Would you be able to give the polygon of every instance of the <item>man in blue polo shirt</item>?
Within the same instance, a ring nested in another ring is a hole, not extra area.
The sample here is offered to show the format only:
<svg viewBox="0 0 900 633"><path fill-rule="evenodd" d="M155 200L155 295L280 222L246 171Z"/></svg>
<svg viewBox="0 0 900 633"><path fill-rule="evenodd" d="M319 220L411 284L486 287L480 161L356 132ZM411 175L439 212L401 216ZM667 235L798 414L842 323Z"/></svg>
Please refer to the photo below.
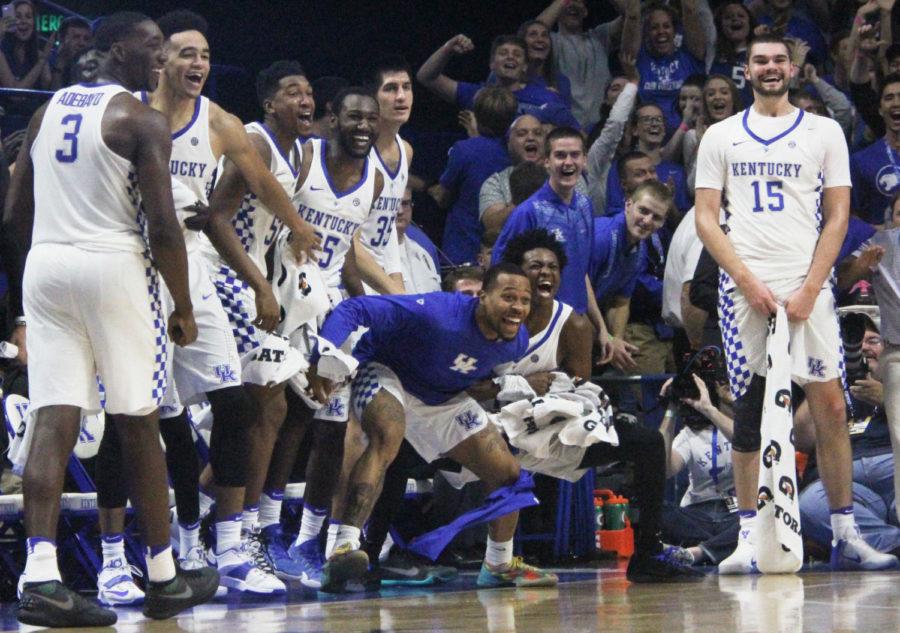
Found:
<svg viewBox="0 0 900 633"><path fill-rule="evenodd" d="M889 211L892 198L900 189L900 127L900 74L890 74L882 82L879 111L885 124L885 136L863 150L853 154L851 158L852 200L854 212L860 217L873 224L879 225L885 223L885 214Z"/></svg>
<svg viewBox="0 0 900 633"><path fill-rule="evenodd" d="M637 366L632 355L638 349L624 340L630 309L631 297L645 261L645 242L663 225L672 202L672 192L663 184L654 180L649 180L637 186L626 203L625 211L613 216L596 218L594 224L592 255L590 261L589 274L598 305L605 308L605 321L609 332L613 366L622 371L631 371Z"/></svg>
<svg viewBox="0 0 900 633"><path fill-rule="evenodd" d="M586 163L586 150L583 136L577 129L562 127L552 131L545 139L545 163L549 176L548 182L533 195L515 209L505 223L492 252L492 263L501 261L506 246L511 238L533 228L544 228L563 244L568 260L568 264L562 274L558 299L572 306L581 315L588 309L587 285L585 280L590 259L593 237L593 209L590 199L575 189Z"/></svg>
<svg viewBox="0 0 900 633"><path fill-rule="evenodd" d="M492 41L489 68L492 76L489 82L509 89L518 101L518 114L532 114L542 122L560 126L580 127L564 98L559 92L548 88L540 81L529 81L526 77L526 43L515 35L500 35ZM474 50L474 44L467 36L460 34L453 37L428 58L417 73L417 80L442 99L463 109L472 109L476 93L485 86L486 82L476 83L457 81L443 74L443 70L453 56L465 54Z"/></svg>

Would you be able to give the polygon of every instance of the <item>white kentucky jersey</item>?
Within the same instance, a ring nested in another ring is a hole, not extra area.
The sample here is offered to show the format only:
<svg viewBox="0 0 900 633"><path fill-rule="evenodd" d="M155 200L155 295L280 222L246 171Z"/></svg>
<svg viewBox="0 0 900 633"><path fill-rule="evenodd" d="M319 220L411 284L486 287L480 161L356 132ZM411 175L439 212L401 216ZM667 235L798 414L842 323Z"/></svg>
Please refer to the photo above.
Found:
<svg viewBox="0 0 900 633"><path fill-rule="evenodd" d="M34 168L35 213L32 245L47 243L70 244L87 250L143 252L146 248L144 236L144 218L141 210L136 169L130 161L118 155L102 139L102 119L110 100L127 89L115 84L77 84L57 91L49 100L40 129L30 150Z"/></svg>
<svg viewBox="0 0 900 633"><path fill-rule="evenodd" d="M266 253L273 243L282 225L269 208L262 204L254 193L248 192L242 200L240 208L232 220L233 227L245 251L264 276L268 275ZM279 145L272 130L264 123L252 122L244 126L247 133L257 135L264 139L269 146L270 154L269 169L289 197L294 194L302 156L302 149L299 139L295 141L289 152L285 154ZM203 239L204 249L219 264L224 264L208 239Z"/></svg>
<svg viewBox="0 0 900 633"><path fill-rule="evenodd" d="M562 302L554 300L551 319L546 327L540 332L530 337L527 351L518 361L495 368L495 372L499 375L512 374L527 376L539 372L546 372L558 370L558 351L560 338L564 327L573 311L572 307Z"/></svg>
<svg viewBox="0 0 900 633"><path fill-rule="evenodd" d="M738 256L758 278L765 282L802 280L807 274L821 229L823 218L822 206L824 189L851 185L848 150L841 128L834 120L795 109L787 115L776 117L761 116L752 107L710 127L701 140L697 165L696 187L722 190L728 236Z"/></svg>
<svg viewBox="0 0 900 633"><path fill-rule="evenodd" d="M399 134L394 137L400 154L397 166L393 170L386 164L375 146L370 150L369 159L383 175L384 183L382 194L376 202L371 214L360 229L360 241L372 255L375 260L388 274L401 272L400 268L397 237L394 226L401 201L407 185L409 166L404 142Z"/></svg>
<svg viewBox="0 0 900 633"><path fill-rule="evenodd" d="M355 233L369 216L374 202L375 169L368 158L364 160L360 180L344 192L336 190L326 167L327 143L325 139L311 139L308 143L312 150L309 172L304 182L294 195L293 200L302 218L314 227L321 240L322 251L319 255L319 263L327 287L336 288L341 284L341 270Z"/></svg>

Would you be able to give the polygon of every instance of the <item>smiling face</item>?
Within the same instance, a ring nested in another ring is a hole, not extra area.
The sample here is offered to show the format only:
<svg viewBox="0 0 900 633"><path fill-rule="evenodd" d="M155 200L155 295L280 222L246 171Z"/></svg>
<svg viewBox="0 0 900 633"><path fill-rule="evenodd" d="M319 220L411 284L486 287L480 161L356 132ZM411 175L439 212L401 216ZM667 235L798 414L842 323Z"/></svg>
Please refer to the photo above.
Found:
<svg viewBox="0 0 900 633"><path fill-rule="evenodd" d="M312 115L315 107L312 88L306 77L299 75L290 75L280 79L278 87L272 98L265 103L266 113L274 118L279 128L292 131L298 135L305 135L309 133L312 121Z"/></svg>
<svg viewBox="0 0 900 633"><path fill-rule="evenodd" d="M210 72L210 52L209 45L204 35L198 31L191 30L172 34L166 44L166 61L164 70L166 86L180 96L194 98L199 97Z"/></svg>
<svg viewBox="0 0 900 633"><path fill-rule="evenodd" d="M528 26L524 34L524 39L527 45L527 60L535 62L543 62L547 60L551 51L551 41L549 29L544 25L540 23L535 23Z"/></svg>
<svg viewBox="0 0 900 633"><path fill-rule="evenodd" d="M658 57L672 54L675 49L675 27L668 12L661 10L653 10L647 18L647 23L645 29L645 43L651 54Z"/></svg>
<svg viewBox="0 0 900 633"><path fill-rule="evenodd" d="M370 96L355 94L349 94L343 99L338 116L332 115L332 138L337 138L344 152L354 159L364 159L369 153L377 137L377 129L379 121L379 110L377 101Z"/></svg>
<svg viewBox="0 0 900 633"><path fill-rule="evenodd" d="M535 304L545 304L553 301L559 289L561 274L559 262L554 252L545 248L536 248L524 253L522 260L522 267L530 281L532 293L532 299Z"/></svg>
<svg viewBox="0 0 900 633"><path fill-rule="evenodd" d="M31 5L27 3L21 3L15 6L15 22L13 32L16 38L23 42L29 40L34 33L35 29L34 11Z"/></svg>
<svg viewBox="0 0 900 633"><path fill-rule="evenodd" d="M649 180L657 180L656 170L652 160L649 156L642 156L627 160L623 167L623 172L621 184L626 194L633 192L640 184Z"/></svg>
<svg viewBox="0 0 900 633"><path fill-rule="evenodd" d="M703 95L707 112L710 119L710 123L718 122L730 116L734 113L734 104L732 91L728 82L720 78L713 78L708 80L704 88Z"/></svg>
<svg viewBox="0 0 900 633"><path fill-rule="evenodd" d="M505 341L514 341L530 311L531 303L531 286L528 278L524 276L510 273L500 273L493 285L489 290L482 289L479 293L479 298L483 308L479 324L489 337L493 335Z"/></svg>
<svg viewBox="0 0 900 633"><path fill-rule="evenodd" d="M114 48L121 46L121 61L125 75L124 80L128 84L124 86L132 91L145 90L151 91L155 90L166 60L163 35L154 21L147 20L136 25L131 34L120 43L113 44Z"/></svg>
<svg viewBox="0 0 900 633"><path fill-rule="evenodd" d="M572 0L564 4L562 11L559 18L560 25L566 29L572 31L581 31L584 19L587 15L587 9L584 0Z"/></svg>
<svg viewBox="0 0 900 633"><path fill-rule="evenodd" d="M744 44L748 39L750 32L750 15L747 9L741 3L731 2L722 9L720 16L720 31L726 39L736 45Z"/></svg>
<svg viewBox="0 0 900 633"><path fill-rule="evenodd" d="M413 90L411 78L406 71L384 73L376 95L378 101L381 117L386 121L398 125L404 125L409 119L413 102Z"/></svg>
<svg viewBox="0 0 900 633"><path fill-rule="evenodd" d="M755 95L763 97L779 97L787 93L794 73L787 46L782 44L765 42L753 45L748 54L748 63L745 69L745 78L750 81Z"/></svg>
<svg viewBox="0 0 900 633"><path fill-rule="evenodd" d="M666 202L660 200L650 193L645 191L636 198L627 200L625 210L626 225L630 243L635 243L647 239L664 224L669 206Z"/></svg>
<svg viewBox="0 0 900 633"><path fill-rule="evenodd" d="M520 163L524 161L533 162L539 161L542 156L541 152L545 136L542 124L537 118L531 115L521 115L514 123L510 130L508 145L508 151L514 164Z"/></svg>
<svg viewBox="0 0 900 633"><path fill-rule="evenodd" d="M636 132L639 140L645 144L653 146L662 143L665 135L665 120L662 111L658 106L652 104L648 104L638 108L636 116L637 121Z"/></svg>
<svg viewBox="0 0 900 633"><path fill-rule="evenodd" d="M498 46L494 52L491 60L490 69L502 83L514 83L520 81L524 75L526 64L526 54L524 49L520 46L514 43L506 43Z"/></svg>
<svg viewBox="0 0 900 633"><path fill-rule="evenodd" d="M888 83L883 89L880 100L879 112L884 120L886 129L896 135L900 134L900 82Z"/></svg>
<svg viewBox="0 0 900 633"><path fill-rule="evenodd" d="M551 186L557 193L574 190L586 163L586 156L582 139L573 137L565 137L552 140L549 155L545 160L545 167L549 174L549 181Z"/></svg>

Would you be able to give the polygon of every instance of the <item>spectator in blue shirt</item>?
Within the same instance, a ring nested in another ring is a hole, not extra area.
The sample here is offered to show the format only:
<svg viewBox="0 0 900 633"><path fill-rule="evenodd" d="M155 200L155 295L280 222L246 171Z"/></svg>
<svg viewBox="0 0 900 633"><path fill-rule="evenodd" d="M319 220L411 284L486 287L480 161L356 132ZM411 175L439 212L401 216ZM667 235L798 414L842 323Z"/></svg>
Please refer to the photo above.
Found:
<svg viewBox="0 0 900 633"><path fill-rule="evenodd" d="M664 224L672 201L672 194L668 187L655 180L648 180L637 187L626 202L626 206L623 212L611 217L597 218L594 225L593 244L589 269L590 281L596 297L596 303L605 310L605 321L609 334L612 365L622 371L633 371L637 366L633 357L638 348L625 341L625 332L631 307L631 298L644 263L646 247L644 242L653 236Z"/></svg>
<svg viewBox="0 0 900 633"><path fill-rule="evenodd" d="M507 220L493 249L492 263L502 261L503 253L509 240L522 232L536 228L544 228L563 244L568 260L568 264L562 274L558 298L573 307L577 313L584 314L588 307L586 277L593 239L593 209L589 198L575 190L586 162L586 150L583 136L577 129L564 127L553 130L547 137L545 143L545 164L549 177L548 182L514 210Z"/></svg>
<svg viewBox="0 0 900 633"><path fill-rule="evenodd" d="M508 90L498 86L489 86L480 91L475 101L474 110L480 135L457 142L450 149L447 165L439 181L429 192L441 208L452 207L447 216L442 246L447 257L455 264L474 262L478 254L482 227L478 214L479 192L482 184L492 174L505 168L511 163L502 137L514 119L516 110L516 100Z"/></svg>
<svg viewBox="0 0 900 633"><path fill-rule="evenodd" d="M744 74L744 68L746 64L748 45L756 23L748 8L739 0L731 0L720 5L715 11L714 20L717 33L716 54L709 74L718 74L730 78L740 92L743 103L750 104L754 101L752 89Z"/></svg>
<svg viewBox="0 0 900 633"><path fill-rule="evenodd" d="M666 124L664 131L671 134L680 123L680 116L677 110L678 94L683 83L690 75L705 72L704 62L706 38L699 17L698 0L682 0L682 23L684 34L682 47L676 47L675 42L677 15L670 7L660 4L644 8L643 40L637 63L640 78L639 95L642 101L656 103L662 110Z"/></svg>
<svg viewBox="0 0 900 633"><path fill-rule="evenodd" d="M879 225L884 223L893 195L900 191L900 120L900 74L890 74L884 80L881 88L879 109L885 128L885 136L865 149L853 154L851 158L852 198L854 211L862 218L873 224Z"/></svg>
<svg viewBox="0 0 900 633"><path fill-rule="evenodd" d="M530 81L527 76L527 44L520 38L513 35L501 35L494 39L491 49L489 70L492 83L510 89L518 101L518 114L532 114L545 123L561 126L568 125L579 127L561 93L550 89L543 81ZM465 54L474 50L474 44L467 36L460 34L453 37L427 59L417 73L417 80L445 101L452 103L465 110L473 107L475 95L486 84L457 81L442 73L452 56Z"/></svg>

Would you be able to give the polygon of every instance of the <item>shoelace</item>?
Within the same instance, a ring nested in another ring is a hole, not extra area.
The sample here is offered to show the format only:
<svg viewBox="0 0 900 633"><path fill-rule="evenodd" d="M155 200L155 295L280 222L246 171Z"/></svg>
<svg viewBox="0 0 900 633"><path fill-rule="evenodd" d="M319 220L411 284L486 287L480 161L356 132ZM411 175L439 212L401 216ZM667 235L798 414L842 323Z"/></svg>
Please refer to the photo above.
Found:
<svg viewBox="0 0 900 633"><path fill-rule="evenodd" d="M257 532L251 532L247 537L244 546L244 550L256 567L266 573L270 574L274 574L274 569L266 553L260 534Z"/></svg>

